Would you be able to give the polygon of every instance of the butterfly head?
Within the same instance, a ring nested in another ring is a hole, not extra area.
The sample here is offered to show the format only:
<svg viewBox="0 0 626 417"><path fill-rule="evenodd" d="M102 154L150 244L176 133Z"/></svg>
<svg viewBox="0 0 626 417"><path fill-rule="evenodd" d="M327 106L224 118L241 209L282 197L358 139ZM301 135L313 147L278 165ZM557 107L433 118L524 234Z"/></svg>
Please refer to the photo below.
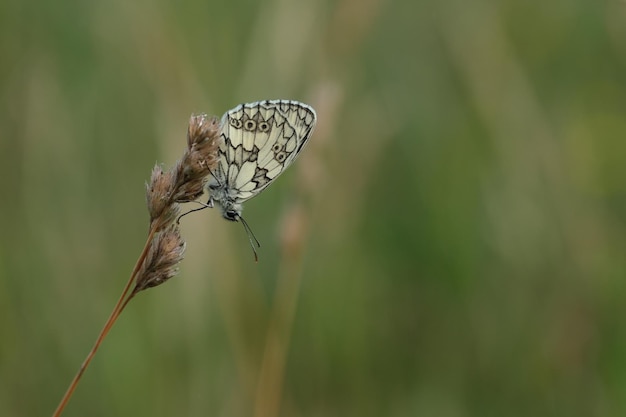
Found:
<svg viewBox="0 0 626 417"><path fill-rule="evenodd" d="M239 221L241 218L241 214L242 208L241 204L230 203L225 205L219 204L221 211L222 215L226 220L233 221Z"/></svg>
<svg viewBox="0 0 626 417"><path fill-rule="evenodd" d="M216 203L222 214L223 218L230 221L239 221L242 223L250 242L250 244L254 254L255 261L258 261L258 255L255 247L260 247L260 243L245 220L241 215L242 211L242 205L229 199L218 200L211 197L207 205L209 207L213 207Z"/></svg>
<svg viewBox="0 0 626 417"><path fill-rule="evenodd" d="M207 204L210 207L218 206L222 215L226 220L233 221L239 221L241 218L242 208L242 204L236 202L231 193L225 186L220 183L212 176L212 181L209 182L207 189L209 193L209 200Z"/></svg>

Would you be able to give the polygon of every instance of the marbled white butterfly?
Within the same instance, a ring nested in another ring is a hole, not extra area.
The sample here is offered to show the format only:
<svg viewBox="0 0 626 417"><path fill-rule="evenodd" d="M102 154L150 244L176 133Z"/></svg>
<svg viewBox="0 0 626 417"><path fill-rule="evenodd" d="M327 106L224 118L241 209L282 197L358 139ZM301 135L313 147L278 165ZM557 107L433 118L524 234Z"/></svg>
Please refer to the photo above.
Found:
<svg viewBox="0 0 626 417"><path fill-rule="evenodd" d="M266 100L252 103L242 104L225 113L221 120L221 141L218 152L219 159L217 167L213 170L207 188L209 194L208 207L218 206L224 219L232 221L241 221L247 231L256 258L254 243L259 244L241 215L243 203L261 192L285 170L293 162L309 140L316 122L316 114L313 108L297 101L281 100Z"/></svg>

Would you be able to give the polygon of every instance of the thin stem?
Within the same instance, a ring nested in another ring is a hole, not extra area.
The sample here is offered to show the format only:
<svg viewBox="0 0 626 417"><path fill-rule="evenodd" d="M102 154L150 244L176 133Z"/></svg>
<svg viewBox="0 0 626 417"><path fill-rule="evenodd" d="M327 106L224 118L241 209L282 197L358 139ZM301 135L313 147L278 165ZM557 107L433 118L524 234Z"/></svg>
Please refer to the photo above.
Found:
<svg viewBox="0 0 626 417"><path fill-rule="evenodd" d="M129 279L124 288L117 302L105 324L98 336L92 348L81 365L80 368L68 387L64 395L52 416L53 417L59 417L65 408L78 384L79 381L104 339L107 335L121 313L126 306L129 300L134 296L133 292L130 297L126 298L137 273L146 257L152 240L156 232L157 227L152 227L141 254L138 259L134 267Z"/></svg>
<svg viewBox="0 0 626 417"><path fill-rule="evenodd" d="M286 364L290 345L294 319L299 297L299 290L301 282L304 247L304 237L307 231L306 223L302 212L297 207L287 217L284 221L283 228L281 265L279 271L274 300L267 332L264 352L257 387L254 413L254 417L277 417L280 413L280 406L283 392ZM290 230L289 234L284 230Z"/></svg>

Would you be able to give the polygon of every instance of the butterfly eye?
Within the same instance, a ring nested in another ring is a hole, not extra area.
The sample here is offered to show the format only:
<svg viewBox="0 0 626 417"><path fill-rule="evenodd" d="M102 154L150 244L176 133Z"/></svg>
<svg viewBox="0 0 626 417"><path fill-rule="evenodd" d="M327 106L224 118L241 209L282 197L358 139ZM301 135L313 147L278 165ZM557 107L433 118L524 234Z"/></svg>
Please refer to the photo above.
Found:
<svg viewBox="0 0 626 417"><path fill-rule="evenodd" d="M239 129L242 127L242 123L240 119L236 119L233 118L229 119L229 121L230 125L237 129Z"/></svg>
<svg viewBox="0 0 626 417"><path fill-rule="evenodd" d="M258 129L259 131L264 133L269 131L270 129L270 124L264 121L258 124Z"/></svg>
<svg viewBox="0 0 626 417"><path fill-rule="evenodd" d="M255 130L257 125L255 121L253 120L247 120L244 125L244 127L246 130L251 131Z"/></svg>
<svg viewBox="0 0 626 417"><path fill-rule="evenodd" d="M237 219L238 215L236 211L232 210L229 210L224 213L224 218L231 221L237 221Z"/></svg>

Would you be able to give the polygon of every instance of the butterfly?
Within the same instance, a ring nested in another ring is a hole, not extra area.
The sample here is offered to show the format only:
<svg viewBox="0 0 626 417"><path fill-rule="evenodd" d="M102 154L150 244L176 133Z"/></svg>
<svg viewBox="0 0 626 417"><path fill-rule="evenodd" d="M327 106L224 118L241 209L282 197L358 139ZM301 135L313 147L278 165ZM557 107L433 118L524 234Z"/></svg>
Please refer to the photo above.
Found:
<svg viewBox="0 0 626 417"><path fill-rule="evenodd" d="M258 248L260 244L241 215L243 203L257 195L266 188L291 165L307 143L313 131L317 118L315 110L310 106L297 101L285 100L265 100L257 102L242 104L226 112L221 119L220 128L220 142L217 167L212 170L207 186L209 197L206 207L217 206L225 219L232 221L241 221L248 235L256 260L257 256L253 240Z"/></svg>

